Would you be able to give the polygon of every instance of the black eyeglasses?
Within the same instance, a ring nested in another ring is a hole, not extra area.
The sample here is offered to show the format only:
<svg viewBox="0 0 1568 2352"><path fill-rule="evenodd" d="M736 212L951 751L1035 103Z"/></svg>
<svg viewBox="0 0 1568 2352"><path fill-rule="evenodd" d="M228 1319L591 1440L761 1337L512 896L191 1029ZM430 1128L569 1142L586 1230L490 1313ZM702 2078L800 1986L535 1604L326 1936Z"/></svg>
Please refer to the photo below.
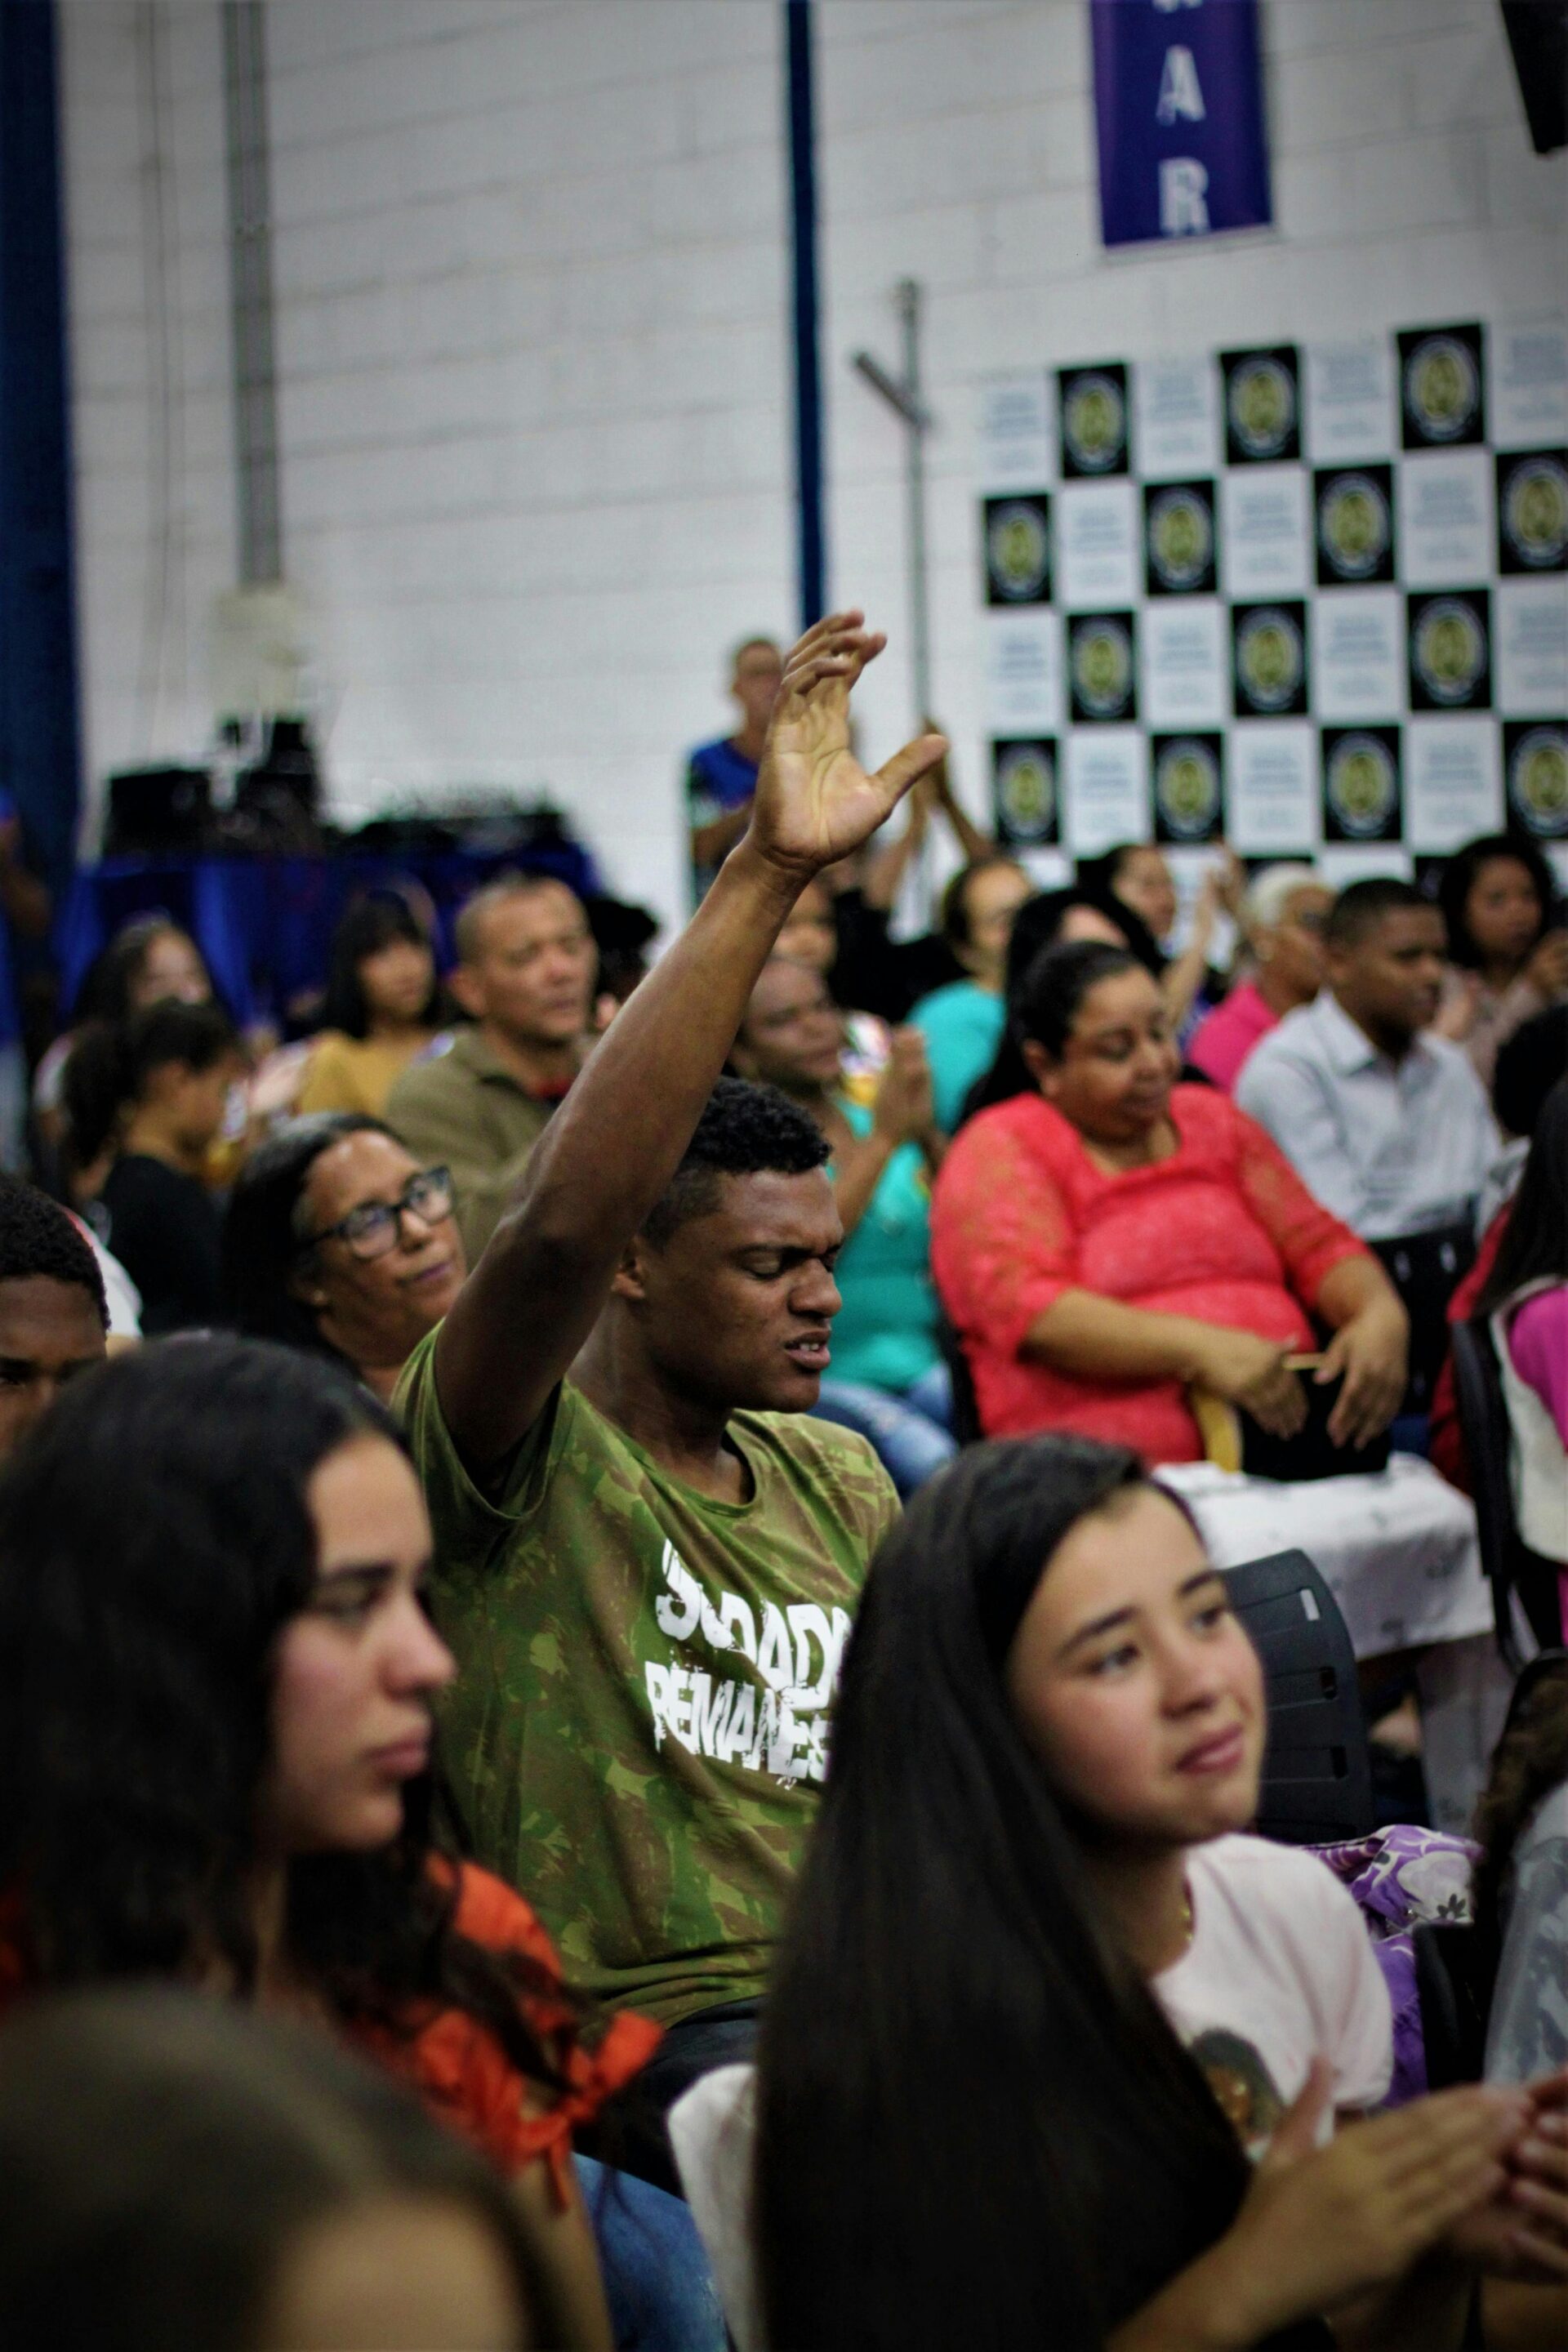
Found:
<svg viewBox="0 0 1568 2352"><path fill-rule="evenodd" d="M330 1239L341 1238L355 1257L368 1262L391 1252L398 1244L404 1214L412 1213L427 1225L441 1222L453 1213L453 1189L448 1169L437 1166L413 1176L395 1202L373 1202L357 1206L331 1226L301 1238L301 1250L314 1247Z"/></svg>

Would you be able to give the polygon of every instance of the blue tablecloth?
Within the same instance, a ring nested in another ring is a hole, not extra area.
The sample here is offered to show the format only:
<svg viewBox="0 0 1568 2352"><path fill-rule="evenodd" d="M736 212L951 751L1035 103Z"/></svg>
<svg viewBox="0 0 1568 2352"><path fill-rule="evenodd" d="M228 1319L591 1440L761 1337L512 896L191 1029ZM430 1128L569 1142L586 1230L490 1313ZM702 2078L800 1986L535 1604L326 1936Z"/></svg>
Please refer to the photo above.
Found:
<svg viewBox="0 0 1568 2352"><path fill-rule="evenodd" d="M90 962L121 925L137 915L164 910L196 940L227 1009L242 1025L267 1020L280 1022L293 999L325 982L331 933L345 905L360 890L405 878L418 881L428 891L437 911L437 961L444 971L453 961L452 926L458 909L479 884L500 870L517 869L552 874L584 896L599 887L591 856L576 844L496 853L458 850L426 856L389 854L267 859L112 859L78 870L58 912L54 934L62 1005L69 1009Z"/></svg>

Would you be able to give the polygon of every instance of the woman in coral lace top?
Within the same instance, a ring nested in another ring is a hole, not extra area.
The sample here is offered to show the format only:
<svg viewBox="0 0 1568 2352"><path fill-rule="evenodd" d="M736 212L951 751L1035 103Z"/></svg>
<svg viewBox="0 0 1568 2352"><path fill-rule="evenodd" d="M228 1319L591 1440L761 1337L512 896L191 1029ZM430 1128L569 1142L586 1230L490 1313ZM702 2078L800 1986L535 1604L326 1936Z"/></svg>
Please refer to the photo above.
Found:
<svg viewBox="0 0 1568 2352"><path fill-rule="evenodd" d="M1332 1332L1318 1378L1342 1381L1328 1426L1334 1445L1363 1447L1389 1424L1404 1391L1406 1326L1402 1307L1373 1255L1308 1192L1269 1138L1216 1089L1175 1083L1178 1065L1158 986L1125 950L1085 942L1050 950L1031 970L1016 1006L1025 1059L1037 1090L983 1111L954 1139L935 1186L931 1262L940 1294L969 1358L983 1428L993 1436L1060 1427L1132 1446L1151 1464L1201 1458L1204 1451L1186 1392L1194 1386L1240 1407L1274 1436L1289 1439L1307 1420L1307 1393L1287 1357L1316 1349L1313 1318Z"/></svg>
<svg viewBox="0 0 1568 2352"><path fill-rule="evenodd" d="M436 1845L431 1704L455 1670L422 1605L431 1535L419 1486L393 1424L375 1402L325 1363L264 1342L187 1339L122 1357L72 1387L8 1465L0 1517L0 2012L32 1988L163 1976L317 2021L383 2062L511 2177L565 2285L546 2341L607 2348L611 2337L590 2230L571 2166L572 2131L641 2067L659 2036L647 2021L619 2016L589 2050L546 1935L517 1893Z"/></svg>

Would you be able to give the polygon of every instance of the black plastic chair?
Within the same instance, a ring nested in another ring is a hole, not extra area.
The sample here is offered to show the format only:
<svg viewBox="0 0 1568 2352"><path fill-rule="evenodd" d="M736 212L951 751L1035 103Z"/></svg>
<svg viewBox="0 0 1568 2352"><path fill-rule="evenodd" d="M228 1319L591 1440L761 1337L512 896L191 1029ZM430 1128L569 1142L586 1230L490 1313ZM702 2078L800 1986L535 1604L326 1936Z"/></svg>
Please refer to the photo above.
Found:
<svg viewBox="0 0 1568 2352"><path fill-rule="evenodd" d="M1456 1323L1451 1333L1457 1403L1474 1492L1482 1568L1490 1584L1497 1643L1505 1664L1517 1675L1521 1664L1514 1631L1510 1597L1516 1591L1527 1620L1542 1647L1554 1646L1562 1640L1556 1566L1524 1544L1518 1532L1510 1477L1511 1431L1490 1328L1484 1319Z"/></svg>
<svg viewBox="0 0 1568 2352"><path fill-rule="evenodd" d="M1352 1645L1338 1603L1306 1553L1292 1549L1224 1570L1234 1607L1259 1654L1264 1669L1269 1728L1263 1765L1258 1830L1260 1834L1291 1845L1329 1843L1365 1836L1375 1825L1370 1758Z"/></svg>
<svg viewBox="0 0 1568 2352"><path fill-rule="evenodd" d="M952 1433L961 1447L981 1441L983 1435L971 1369L960 1337L945 1315L940 1315L937 1328L938 1344L951 1376L952 1397Z"/></svg>
<svg viewBox="0 0 1568 2352"><path fill-rule="evenodd" d="M1496 1942L1471 1922L1418 1922L1411 1933L1428 2086L1435 2091L1482 2078L1488 2025L1499 1964Z"/></svg>

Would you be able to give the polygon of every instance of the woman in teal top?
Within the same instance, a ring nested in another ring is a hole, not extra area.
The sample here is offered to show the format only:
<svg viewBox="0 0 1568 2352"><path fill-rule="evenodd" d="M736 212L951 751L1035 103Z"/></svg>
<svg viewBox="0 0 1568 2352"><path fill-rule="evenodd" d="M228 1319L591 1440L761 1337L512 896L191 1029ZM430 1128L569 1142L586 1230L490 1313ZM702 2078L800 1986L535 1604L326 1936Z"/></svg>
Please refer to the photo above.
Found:
<svg viewBox="0 0 1568 2352"><path fill-rule="evenodd" d="M776 1086L810 1112L832 1146L831 1175L846 1239L834 1268L843 1304L833 1324L831 1374L823 1383L816 1413L860 1431L876 1447L902 1495L910 1492L952 1454L951 1380L938 1343L938 1307L929 1271L929 1186L946 1143L934 1120L923 1042L914 1030L898 1031L871 1108L852 1101L842 1092L843 1020L817 971L775 956L762 972L731 1058L738 1073Z"/></svg>
<svg viewBox="0 0 1568 2352"><path fill-rule="evenodd" d="M1034 885L1021 866L1005 856L992 856L969 864L952 878L943 894L941 913L942 935L968 976L934 992L915 1005L910 1022L924 1037L931 1075L936 1121L950 1135L957 1125L965 1094L994 1061L1005 1026L1005 975L1009 938L1017 910L1034 893Z"/></svg>

